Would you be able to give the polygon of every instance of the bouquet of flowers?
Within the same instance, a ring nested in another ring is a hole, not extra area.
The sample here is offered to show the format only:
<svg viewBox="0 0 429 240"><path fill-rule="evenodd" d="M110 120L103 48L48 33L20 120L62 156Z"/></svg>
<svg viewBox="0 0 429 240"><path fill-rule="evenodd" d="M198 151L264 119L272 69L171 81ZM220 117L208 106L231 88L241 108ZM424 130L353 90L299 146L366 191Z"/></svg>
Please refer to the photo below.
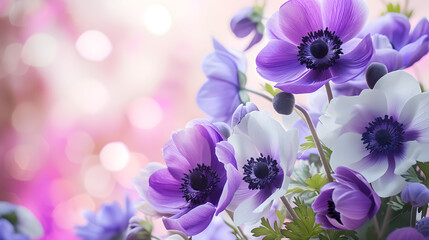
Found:
<svg viewBox="0 0 429 240"><path fill-rule="evenodd" d="M209 118L191 120L184 128L173 133L163 149L164 165L152 162L134 180L135 187L143 200L134 207L128 200L124 211L117 203L104 205L98 213L86 213L87 225L76 227L77 236L86 239L162 239L153 235L151 218L160 217L169 234L161 238L170 240L197 239L277 240L342 239L429 239L429 220L426 216L429 198L429 95L414 77L402 70L411 66L429 52L429 21L424 17L412 28L409 20L413 12L399 5L388 4L386 12L376 19L367 23L369 9L364 0L288 0L268 19L264 17L265 3L242 9L231 20L231 29L238 38L252 38L244 51L251 48L265 37L269 40L256 57L257 73L267 81L260 92L247 87L246 66L247 61L243 52L226 48L213 38L214 52L208 54L202 63L202 70L208 78L197 94L197 104ZM0 217L11 239L18 239L24 232L19 233L19 223L14 206ZM271 102L278 115L273 116L250 101L250 94L259 95ZM310 105L301 106L295 102L294 95L308 93ZM144 212L146 219L132 217L137 210Z"/></svg>

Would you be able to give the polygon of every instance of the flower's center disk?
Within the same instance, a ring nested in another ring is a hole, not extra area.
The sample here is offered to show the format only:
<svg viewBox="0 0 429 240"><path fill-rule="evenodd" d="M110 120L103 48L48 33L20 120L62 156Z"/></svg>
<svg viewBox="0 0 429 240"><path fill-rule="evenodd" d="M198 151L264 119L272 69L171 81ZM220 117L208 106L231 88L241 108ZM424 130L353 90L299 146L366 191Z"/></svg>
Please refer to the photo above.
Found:
<svg viewBox="0 0 429 240"><path fill-rule="evenodd" d="M337 223L343 224L340 217L340 213L335 210L335 205L333 201L328 201L328 217L335 219L339 222Z"/></svg>
<svg viewBox="0 0 429 240"><path fill-rule="evenodd" d="M184 173L184 178L182 178L183 182L180 188L184 194L183 196L187 202L191 202L193 204L198 205L204 203L209 195L211 194L220 180L216 172L212 170L210 166L202 165L198 164L197 167L192 170L189 170L189 174Z"/></svg>
<svg viewBox="0 0 429 240"><path fill-rule="evenodd" d="M342 42L338 36L333 32L328 31L328 27L324 30L320 30L313 32L308 33L307 36L302 37L302 43L298 47L299 50L298 55L300 63L304 65L305 64L308 69L312 69L320 71L326 70L333 65L343 52L341 46Z"/></svg>
<svg viewBox="0 0 429 240"><path fill-rule="evenodd" d="M385 115L384 118L380 117L375 118L375 120L369 123L366 128L366 132L363 133L361 139L364 145L366 143L366 149L373 153L377 154L386 155L390 153L394 154L401 153L404 140L404 134L403 125L394 120L392 116Z"/></svg>
<svg viewBox="0 0 429 240"><path fill-rule="evenodd" d="M256 158L250 158L247 162L243 167L244 171L244 175L243 180L249 184L248 188L252 190L257 189L262 189L269 185L274 179L278 175L279 169L277 166L277 161L273 159L269 156L264 157L261 152L260 157Z"/></svg>

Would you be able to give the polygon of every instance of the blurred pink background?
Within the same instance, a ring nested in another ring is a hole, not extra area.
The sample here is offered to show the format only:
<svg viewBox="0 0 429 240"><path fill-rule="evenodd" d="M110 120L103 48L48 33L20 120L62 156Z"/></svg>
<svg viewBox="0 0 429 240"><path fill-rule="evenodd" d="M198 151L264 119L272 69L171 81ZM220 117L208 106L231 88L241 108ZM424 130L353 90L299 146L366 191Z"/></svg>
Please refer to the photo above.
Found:
<svg viewBox="0 0 429 240"><path fill-rule="evenodd" d="M195 100L198 89L206 80L199 66L205 55L212 51L212 36L229 48L244 49L250 39L236 39L229 28L229 21L239 9L253 5L254 1L232 0L91 0L0 0L0 200L23 205L31 210L42 222L46 235L43 239L75 239L73 227L78 224L86 224L81 211L98 209L102 203L116 201L123 203L127 194L134 202L139 199L132 185L132 178L151 161L163 162L161 149L173 131L184 127L190 119L204 117L204 113L198 109ZM264 81L256 73L254 59L265 42L261 42L246 53L248 60L248 79L250 88L260 90ZM408 70L429 88L429 57L427 56ZM408 8L414 9L413 25L429 12L428 0L412 0ZM377 17L384 9L383 1L367 0L370 7L370 19ZM284 1L268 0L265 14L268 18ZM261 108L273 112L271 105L260 97L250 96ZM305 102L305 96L300 96L299 101ZM162 227L155 230L162 233Z"/></svg>

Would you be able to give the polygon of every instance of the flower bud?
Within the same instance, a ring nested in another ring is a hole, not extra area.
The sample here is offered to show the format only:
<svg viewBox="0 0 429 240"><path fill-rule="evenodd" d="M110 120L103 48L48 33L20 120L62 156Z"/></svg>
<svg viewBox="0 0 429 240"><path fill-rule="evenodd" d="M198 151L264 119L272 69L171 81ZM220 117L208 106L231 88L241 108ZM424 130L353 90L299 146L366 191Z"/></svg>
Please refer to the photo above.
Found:
<svg viewBox="0 0 429 240"><path fill-rule="evenodd" d="M425 240L425 237L415 229L410 227L404 227L406 228L401 228L394 231L390 233L386 240Z"/></svg>
<svg viewBox="0 0 429 240"><path fill-rule="evenodd" d="M258 107L253 103L252 102L248 102L244 105L242 104L237 107L232 116L231 125L232 128L241 122L241 121L244 117L246 115L251 112L255 111L259 111Z"/></svg>
<svg viewBox="0 0 429 240"><path fill-rule="evenodd" d="M129 222L129 224L126 232L126 236L125 240L151 240L152 224L142 219L136 217L132 217Z"/></svg>
<svg viewBox="0 0 429 240"><path fill-rule="evenodd" d="M387 67L383 64L381 63L375 62L371 64L370 65L367 69L365 74L368 87L371 89L373 89L377 81L382 77L388 73Z"/></svg>
<svg viewBox="0 0 429 240"><path fill-rule="evenodd" d="M401 197L403 201L408 203L408 202L414 207L419 207L425 205L429 203L429 189L424 185L420 183L410 182L411 183L407 183L407 184L402 191L401 196Z"/></svg>
<svg viewBox="0 0 429 240"><path fill-rule="evenodd" d="M293 111L295 104L295 99L293 94L284 92L280 92L274 97L273 102L273 106L276 111L280 114L286 115L290 115Z"/></svg>
<svg viewBox="0 0 429 240"><path fill-rule="evenodd" d="M214 123L213 123L216 127L222 134L225 138L228 138L230 136L231 132L231 130L227 123L221 122L216 122Z"/></svg>
<svg viewBox="0 0 429 240"><path fill-rule="evenodd" d="M420 233L426 237L429 237L429 217L425 217L418 221L415 227Z"/></svg>

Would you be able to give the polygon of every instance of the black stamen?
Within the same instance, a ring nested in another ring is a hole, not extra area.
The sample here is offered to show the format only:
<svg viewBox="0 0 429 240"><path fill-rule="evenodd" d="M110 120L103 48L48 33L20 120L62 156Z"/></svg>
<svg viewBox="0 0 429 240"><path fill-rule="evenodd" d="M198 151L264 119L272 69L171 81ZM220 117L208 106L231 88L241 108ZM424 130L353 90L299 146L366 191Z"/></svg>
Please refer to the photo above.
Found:
<svg viewBox="0 0 429 240"><path fill-rule="evenodd" d="M340 213L335 210L335 205L333 201L328 201L328 217L336 219L339 222L337 223L343 224L340 217Z"/></svg>
<svg viewBox="0 0 429 240"><path fill-rule="evenodd" d="M313 56L319 59L324 58L327 54L329 49L327 44L322 40L320 39L318 39L311 43L310 47L310 51Z"/></svg>
<svg viewBox="0 0 429 240"><path fill-rule="evenodd" d="M252 190L257 189L262 189L269 185L274 179L278 175L279 169L277 166L277 161L271 158L270 156L264 157L263 154L260 154L260 157L256 158L256 161L253 157L247 160L247 164L243 166L244 171L244 175L243 180L249 184L248 188Z"/></svg>
<svg viewBox="0 0 429 240"><path fill-rule="evenodd" d="M189 170L189 174L184 173L184 178L182 178L183 182L180 188L184 194L183 196L186 200L186 201L191 203L197 205L204 203L209 195L212 193L216 186L220 181L220 180L216 172L212 170L210 166L207 166L203 164L197 164L197 167L192 170Z"/></svg>

